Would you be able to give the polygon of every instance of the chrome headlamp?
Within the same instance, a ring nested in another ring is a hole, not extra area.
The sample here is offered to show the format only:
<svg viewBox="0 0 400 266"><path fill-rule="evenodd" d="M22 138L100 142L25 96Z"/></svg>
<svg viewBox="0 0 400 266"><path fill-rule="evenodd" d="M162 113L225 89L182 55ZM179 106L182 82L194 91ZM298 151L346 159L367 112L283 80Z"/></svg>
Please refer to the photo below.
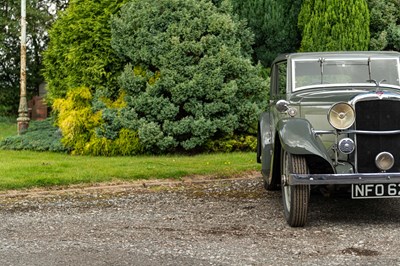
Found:
<svg viewBox="0 0 400 266"><path fill-rule="evenodd" d="M355 112L353 108L350 104L342 102L341 103L337 103L333 105L330 109L328 113L328 120L331 126L338 130L343 130L347 129L353 125L355 121Z"/></svg>

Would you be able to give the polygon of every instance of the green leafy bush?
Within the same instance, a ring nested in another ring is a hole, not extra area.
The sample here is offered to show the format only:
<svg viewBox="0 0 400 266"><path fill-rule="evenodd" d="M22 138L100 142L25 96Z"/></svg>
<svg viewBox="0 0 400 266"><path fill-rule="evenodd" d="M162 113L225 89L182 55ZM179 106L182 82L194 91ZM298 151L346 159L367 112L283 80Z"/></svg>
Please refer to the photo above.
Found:
<svg viewBox="0 0 400 266"><path fill-rule="evenodd" d="M5 138L0 143L0 148L10 150L25 150L42 151L65 152L69 151L61 144L61 133L59 129L54 126L54 120L50 118L42 121L31 121L28 129L26 133L22 135L18 135Z"/></svg>
<svg viewBox="0 0 400 266"><path fill-rule="evenodd" d="M251 54L252 34L242 23L231 16L231 9L225 0L219 9L209 1L183 0L169 0L161 1L143 0L131 2L122 7L118 15L112 18L112 45L119 55L124 56L129 62L119 80L120 87L126 92L126 106L114 113L114 119L108 119L104 125L108 130L126 128L138 133L139 140L146 152L197 151L206 150L208 141L219 140L229 136L254 134L258 115L266 105L266 82L260 77L261 67L254 67L251 63ZM110 137L119 135L108 131Z"/></svg>

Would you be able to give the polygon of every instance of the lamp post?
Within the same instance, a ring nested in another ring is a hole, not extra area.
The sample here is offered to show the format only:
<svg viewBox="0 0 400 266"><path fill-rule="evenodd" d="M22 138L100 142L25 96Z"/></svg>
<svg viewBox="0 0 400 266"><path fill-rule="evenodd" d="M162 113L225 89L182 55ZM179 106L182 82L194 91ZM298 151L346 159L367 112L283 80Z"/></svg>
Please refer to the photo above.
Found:
<svg viewBox="0 0 400 266"><path fill-rule="evenodd" d="M18 113L17 123L18 127L17 129L19 135L25 133L29 125L28 107L27 103L26 88L26 34L26 0L21 0L21 59L20 82L20 99Z"/></svg>

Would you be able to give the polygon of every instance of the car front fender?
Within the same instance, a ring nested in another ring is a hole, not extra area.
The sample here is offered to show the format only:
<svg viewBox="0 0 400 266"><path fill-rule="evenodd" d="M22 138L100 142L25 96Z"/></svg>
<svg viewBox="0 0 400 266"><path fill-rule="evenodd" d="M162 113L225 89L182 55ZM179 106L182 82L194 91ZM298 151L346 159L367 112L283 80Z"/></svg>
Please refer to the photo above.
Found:
<svg viewBox="0 0 400 266"><path fill-rule="evenodd" d="M281 143L283 149L292 154L301 155L316 155L325 159L332 167L333 165L332 160L328 154L326 149L321 140L313 131L312 126L306 119L296 118L286 118L279 121L277 125L277 131L279 135Z"/></svg>

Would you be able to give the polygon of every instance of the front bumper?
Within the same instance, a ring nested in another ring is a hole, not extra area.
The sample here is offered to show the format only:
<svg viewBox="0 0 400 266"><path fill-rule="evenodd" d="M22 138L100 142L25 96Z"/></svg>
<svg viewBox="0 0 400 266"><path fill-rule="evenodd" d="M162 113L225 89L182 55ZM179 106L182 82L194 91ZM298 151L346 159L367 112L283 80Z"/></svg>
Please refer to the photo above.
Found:
<svg viewBox="0 0 400 266"><path fill-rule="evenodd" d="M400 183L400 173L364 173L360 174L355 174L291 174L286 177L283 177L288 185L328 185L351 184L373 184L396 183Z"/></svg>

